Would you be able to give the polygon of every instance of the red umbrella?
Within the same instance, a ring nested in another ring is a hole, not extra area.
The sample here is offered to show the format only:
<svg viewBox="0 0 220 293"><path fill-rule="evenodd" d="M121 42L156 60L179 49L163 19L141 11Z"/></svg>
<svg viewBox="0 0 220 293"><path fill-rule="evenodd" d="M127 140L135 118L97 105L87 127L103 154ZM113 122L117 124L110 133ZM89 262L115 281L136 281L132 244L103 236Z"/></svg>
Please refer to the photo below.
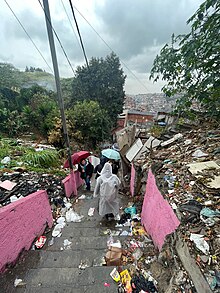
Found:
<svg viewBox="0 0 220 293"><path fill-rule="evenodd" d="M85 159L91 155L90 152L86 151L81 151L74 153L71 157L73 164L76 164L81 163L79 162L83 159ZM67 159L64 164L64 168L69 168L69 162Z"/></svg>

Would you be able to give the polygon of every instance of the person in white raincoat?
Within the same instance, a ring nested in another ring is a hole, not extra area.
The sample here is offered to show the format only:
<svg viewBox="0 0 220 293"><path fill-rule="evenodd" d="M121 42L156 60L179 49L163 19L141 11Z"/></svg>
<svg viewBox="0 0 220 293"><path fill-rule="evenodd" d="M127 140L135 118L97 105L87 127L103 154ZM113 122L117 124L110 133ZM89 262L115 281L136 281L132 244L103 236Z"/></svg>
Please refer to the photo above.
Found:
<svg viewBox="0 0 220 293"><path fill-rule="evenodd" d="M119 179L116 175L112 174L112 168L111 164L107 162L104 166L101 172L101 175L97 180L94 192L94 197L96 197L100 195L99 206L99 214L104 217L105 215L108 220L111 215L116 216L119 212L119 205L118 192L120 184L121 183Z"/></svg>

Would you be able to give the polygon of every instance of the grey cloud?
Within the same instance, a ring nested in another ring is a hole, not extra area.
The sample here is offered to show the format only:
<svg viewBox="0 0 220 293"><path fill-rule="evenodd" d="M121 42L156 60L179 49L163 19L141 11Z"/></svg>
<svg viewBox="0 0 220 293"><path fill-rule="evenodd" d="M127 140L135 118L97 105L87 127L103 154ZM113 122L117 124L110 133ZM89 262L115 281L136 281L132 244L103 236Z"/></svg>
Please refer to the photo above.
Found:
<svg viewBox="0 0 220 293"><path fill-rule="evenodd" d="M136 1L130 0L113 0L109 1L105 1L103 6L96 6L96 12L102 21L103 23L103 30L109 34L115 39L113 44L117 49L120 55L124 56L125 58L129 58L134 55L143 53L145 47L149 47L153 45L153 43L157 45L161 45L168 42L172 33L180 34L181 33L186 32L186 21L192 14L201 2L201 0L194 1L186 0L147 0L140 0Z"/></svg>
<svg viewBox="0 0 220 293"><path fill-rule="evenodd" d="M18 17L24 26L27 31L31 36L34 39L38 39L44 42L47 38L46 34L45 27L46 26L42 25L44 23L43 14L42 17L37 15L32 11L25 9L19 15L18 13ZM27 36L21 27L15 19L13 23L12 23L10 18L6 23L4 29L4 33L8 38L13 39L25 39L29 38Z"/></svg>

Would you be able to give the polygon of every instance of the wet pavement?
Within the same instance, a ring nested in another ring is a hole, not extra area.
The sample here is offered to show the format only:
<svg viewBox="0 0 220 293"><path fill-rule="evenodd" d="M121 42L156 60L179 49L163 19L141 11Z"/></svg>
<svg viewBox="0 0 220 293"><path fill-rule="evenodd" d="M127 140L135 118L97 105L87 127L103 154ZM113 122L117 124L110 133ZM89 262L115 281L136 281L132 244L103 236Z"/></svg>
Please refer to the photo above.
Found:
<svg viewBox="0 0 220 293"><path fill-rule="evenodd" d="M110 228L116 230L114 221L110 223L102 220L98 213L98 198L92 198L92 193L86 193L86 199L80 200L73 205L73 209L80 215L84 216L81 222L75 223L73 222L69 223L63 228L61 237L54 238L54 242L52 246L47 246L51 236L51 232L47 234L48 239L47 244L42 250L32 250L23 253L21 257L15 266L7 271L0 279L0 292L10 293L17 292L33 292L50 293L71 292L75 293L90 292L102 293L109 292L117 292L117 286L109 275L113 267L102 266L102 260L107 251L107 241L109 236L105 234L106 229ZM23 280L24 284L20 287L14 287L14 282L16 278ZM88 211L90 207L96 208L93 216L88 216ZM68 239L71 243L67 249L64 248L64 239ZM126 237L120 237L122 243ZM105 283L109 283L109 287L105 287ZM123 197L122 201L127 200ZM127 226L122 229L126 230ZM114 239L118 239L116 236Z"/></svg>

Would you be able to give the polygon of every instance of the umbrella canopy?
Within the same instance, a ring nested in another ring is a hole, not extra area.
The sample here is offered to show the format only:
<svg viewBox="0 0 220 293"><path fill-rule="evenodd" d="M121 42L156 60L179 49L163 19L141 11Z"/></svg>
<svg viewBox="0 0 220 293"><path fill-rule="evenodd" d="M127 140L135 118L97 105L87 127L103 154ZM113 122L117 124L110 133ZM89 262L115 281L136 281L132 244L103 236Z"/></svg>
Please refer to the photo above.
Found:
<svg viewBox="0 0 220 293"><path fill-rule="evenodd" d="M112 149L104 149L106 150L102 150L102 155L108 158L108 159L119 160L120 160L120 156L119 152L116 151Z"/></svg>
<svg viewBox="0 0 220 293"><path fill-rule="evenodd" d="M90 156L90 152L86 151L81 151L74 153L71 157L73 165L74 164L76 164L81 163L79 162L83 159L85 159ZM69 166L69 162L67 159L64 164L64 168L68 168Z"/></svg>

